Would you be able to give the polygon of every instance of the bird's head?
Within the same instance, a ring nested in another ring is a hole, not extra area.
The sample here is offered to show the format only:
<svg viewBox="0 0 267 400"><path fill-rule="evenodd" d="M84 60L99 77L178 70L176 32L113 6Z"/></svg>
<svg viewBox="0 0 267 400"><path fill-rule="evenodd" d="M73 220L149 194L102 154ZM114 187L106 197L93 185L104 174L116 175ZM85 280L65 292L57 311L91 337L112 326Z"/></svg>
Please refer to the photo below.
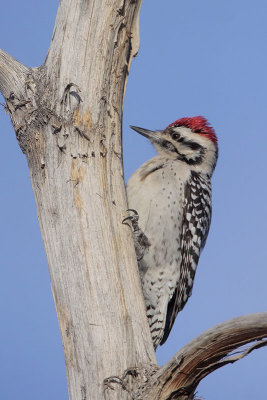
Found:
<svg viewBox="0 0 267 400"><path fill-rule="evenodd" d="M164 155L168 158L176 159L184 162L193 167L191 169L204 170L203 172L212 173L216 164L218 153L218 148L217 137L214 130L203 116L197 116L195 117L189 117L181 118L170 124L163 130L159 130L153 131L134 126L130 127L150 140L159 154Z"/></svg>

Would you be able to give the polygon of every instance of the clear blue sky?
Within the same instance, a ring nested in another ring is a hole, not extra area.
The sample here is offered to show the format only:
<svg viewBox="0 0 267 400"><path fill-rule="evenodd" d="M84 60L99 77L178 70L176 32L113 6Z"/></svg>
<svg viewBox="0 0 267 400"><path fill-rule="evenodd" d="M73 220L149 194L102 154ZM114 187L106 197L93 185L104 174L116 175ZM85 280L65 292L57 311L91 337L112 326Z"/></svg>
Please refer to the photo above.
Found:
<svg viewBox="0 0 267 400"><path fill-rule="evenodd" d="M215 128L219 139L219 160L213 179L213 218L210 234L199 264L192 297L178 318L168 341L158 352L159 363L164 363L181 347L201 332L222 321L239 315L267 310L266 227L267 216L266 161L267 138L266 115L267 106L266 53L267 31L267 4L265 0L186 1L170 0L144 0L141 15L141 44L138 57L133 61L127 88L124 111L124 158L126 179L142 163L154 154L152 147L146 140L129 129L129 123L151 129L162 128L176 119L185 116L205 115ZM8 116L0 110L0 183L1 187L0 206L0 313L1 317L0 338L0 398L4 400L24 399L31 400L67 400L67 389L63 353L51 291L48 270L39 229L26 160L19 148ZM15 0L11 2L2 2L0 18L0 46L28 66L39 66L44 61L52 33L57 7L57 1ZM267 348L262 348L235 364L222 368L203 381L198 390L200 395L207 400L249 400L263 398L266 392L267 364Z"/></svg>

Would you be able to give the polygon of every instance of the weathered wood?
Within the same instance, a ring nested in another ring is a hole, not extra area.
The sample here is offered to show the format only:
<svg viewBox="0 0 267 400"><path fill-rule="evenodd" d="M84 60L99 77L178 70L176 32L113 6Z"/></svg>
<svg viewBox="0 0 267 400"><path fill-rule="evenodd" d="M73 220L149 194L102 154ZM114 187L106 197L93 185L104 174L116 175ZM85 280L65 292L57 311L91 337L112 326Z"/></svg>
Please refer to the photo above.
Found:
<svg viewBox="0 0 267 400"><path fill-rule="evenodd" d="M50 271L52 288L56 306L65 354L70 399L103 399L104 378L116 374L120 374L128 367L140 364L155 364L156 360L146 317L130 229L121 223L127 209L122 164L121 135L123 93L131 60L138 47L138 18L141 1L102 0L94 1L79 0L75 1L61 0L59 7L53 36L45 63L40 68L28 69L4 53L0 53L0 88L5 98L21 148L27 156L43 239ZM105 398L123 399L127 394L108 391Z"/></svg>
<svg viewBox="0 0 267 400"><path fill-rule="evenodd" d="M5 98L9 98L13 91L19 95L19 96L23 96L24 92L24 88L25 82L29 69L25 66L16 60L10 55L4 51L0 49L0 91Z"/></svg>
<svg viewBox="0 0 267 400"><path fill-rule="evenodd" d="M182 400L191 400L200 381L206 376L215 370L229 363L233 363L247 355L253 350L267 345L267 312L262 313L247 315L229 320L214 327L205 332L196 338L181 349L176 354L168 363L157 371L145 388L136 399L149 400L169 400L173 399ZM251 344L246 347L241 347L249 343Z"/></svg>

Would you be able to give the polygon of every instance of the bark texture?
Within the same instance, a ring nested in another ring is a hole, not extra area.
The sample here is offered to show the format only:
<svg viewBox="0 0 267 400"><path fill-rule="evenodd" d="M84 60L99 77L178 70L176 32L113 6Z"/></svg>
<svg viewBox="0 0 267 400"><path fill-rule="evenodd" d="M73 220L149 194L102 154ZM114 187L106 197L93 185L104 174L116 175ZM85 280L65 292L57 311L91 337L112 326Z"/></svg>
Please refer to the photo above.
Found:
<svg viewBox="0 0 267 400"><path fill-rule="evenodd" d="M191 399L200 380L215 369L234 361L267 343L267 313L257 314L229 321L204 333L182 349L162 369L157 366L144 306L130 229L121 223L127 208L123 175L121 140L122 105L126 82L132 57L137 53L139 41L138 19L141 0L60 0L54 32L46 60L40 68L28 68L0 49L0 87L20 145L27 158L35 197L40 225L51 276L51 282L64 348L70 400L128 399L149 400ZM230 353L235 349L256 339L253 345L236 356Z"/></svg>
<svg viewBox="0 0 267 400"><path fill-rule="evenodd" d="M21 147L27 158L36 201L40 225L51 276L51 283L64 347L70 400L102 399L104 394L103 380L109 376L122 373L128 367L139 364L156 364L156 359L147 322L130 229L121 223L127 208L122 163L121 136L122 104L126 80L131 60L138 48L138 18L141 1L119 0L78 1L61 0L51 43L45 63L39 68L33 69L27 68L2 51L0 55L1 88ZM106 399L123 399L127 394L111 391L106 394Z"/></svg>

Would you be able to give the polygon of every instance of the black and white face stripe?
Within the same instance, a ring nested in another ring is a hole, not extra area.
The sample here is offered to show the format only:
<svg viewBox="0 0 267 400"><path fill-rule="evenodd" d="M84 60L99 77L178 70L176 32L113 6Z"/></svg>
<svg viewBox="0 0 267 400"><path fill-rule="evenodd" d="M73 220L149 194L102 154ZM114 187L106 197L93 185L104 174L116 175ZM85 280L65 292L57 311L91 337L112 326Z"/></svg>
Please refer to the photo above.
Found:
<svg viewBox="0 0 267 400"><path fill-rule="evenodd" d="M167 140L163 141L162 146L163 147L170 151L176 152L178 155L178 159L185 162L190 165L194 165L201 164L204 158L205 154L205 147L198 143L185 137L178 132L171 128L167 128L166 135L169 135L173 141L177 142L177 146Z"/></svg>
<svg viewBox="0 0 267 400"><path fill-rule="evenodd" d="M190 149L194 150L198 150L202 146L195 142L191 140L188 140L182 136L181 135L180 133L176 132L172 129L170 133L171 138L177 142L180 143L184 144L190 148Z"/></svg>
<svg viewBox="0 0 267 400"><path fill-rule="evenodd" d="M169 151L173 152L177 152L177 150L173 144L167 140L163 140L160 144L161 147Z"/></svg>

